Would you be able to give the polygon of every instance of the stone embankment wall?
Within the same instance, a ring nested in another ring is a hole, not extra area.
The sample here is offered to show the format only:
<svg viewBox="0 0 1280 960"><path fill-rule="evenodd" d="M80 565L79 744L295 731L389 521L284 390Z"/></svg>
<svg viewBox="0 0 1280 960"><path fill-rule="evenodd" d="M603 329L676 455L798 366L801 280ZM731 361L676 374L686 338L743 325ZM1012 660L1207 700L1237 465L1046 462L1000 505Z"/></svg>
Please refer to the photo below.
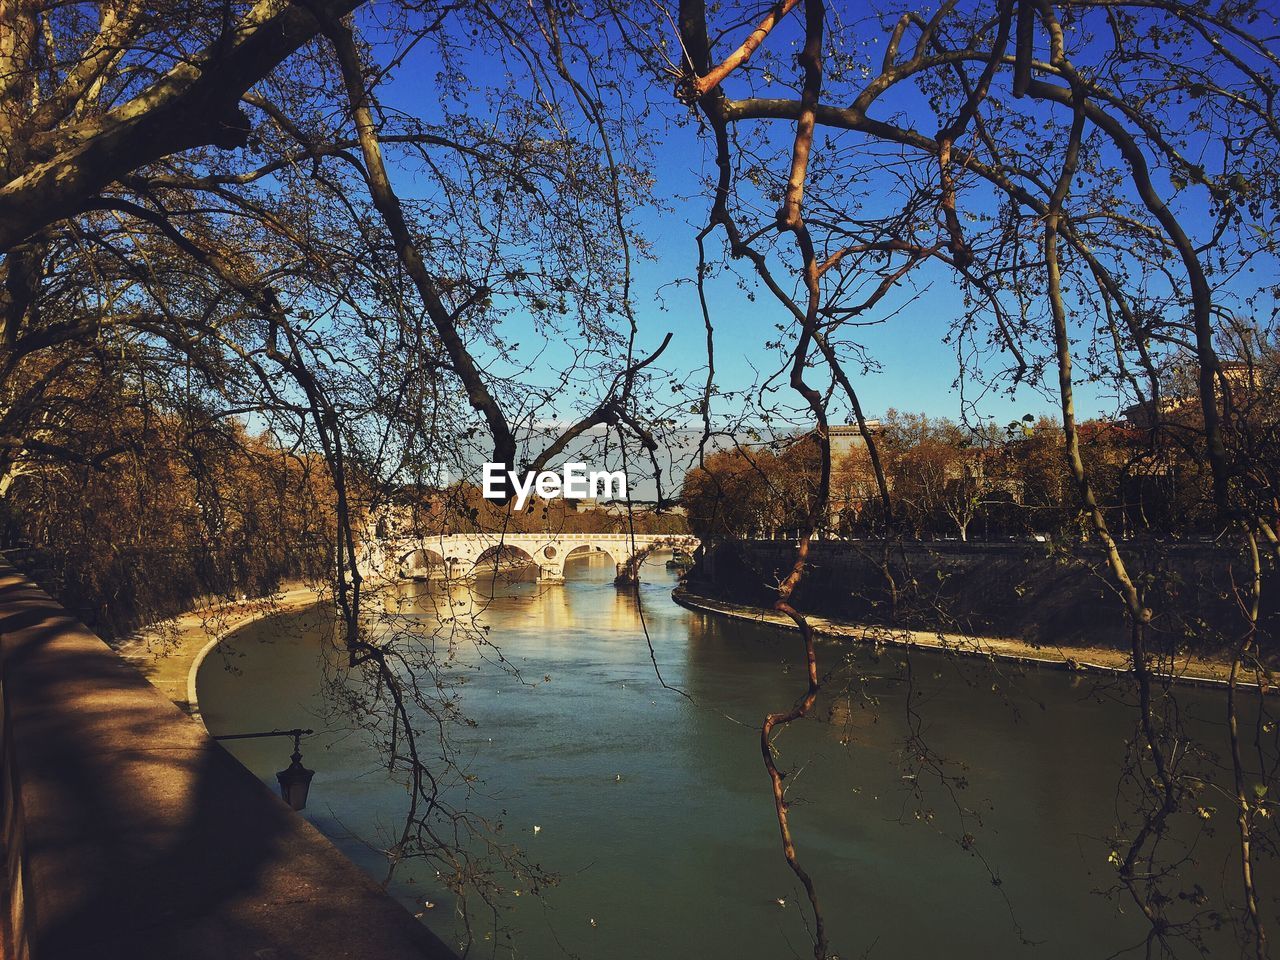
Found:
<svg viewBox="0 0 1280 960"><path fill-rule="evenodd" d="M1128 646L1130 636L1122 601L1112 586L1101 550L1086 549L1069 556L1043 543L973 544L951 542L899 544L888 551L888 569L897 588L896 599L883 572L884 545L873 541L816 541L811 544L811 566L796 596L801 609L857 622L1020 639L1034 644ZM1216 650L1238 635L1243 624L1231 581L1246 589L1251 575L1241 557L1213 545L1168 546L1124 544L1121 551L1154 614L1152 639L1159 649L1183 649L1190 645ZM689 589L716 598L761 606L769 606L777 595L772 590L794 562L795 543L783 541L748 541L709 545L690 576ZM1264 638L1274 636L1280 620L1272 583L1267 586L1262 618Z"/></svg>
<svg viewBox="0 0 1280 960"><path fill-rule="evenodd" d="M96 636L15 569L0 563L0 796L6 873L0 881L6 908L0 912L0 956L29 960L351 960L355 958L457 960L455 955L299 815L295 813Z"/></svg>

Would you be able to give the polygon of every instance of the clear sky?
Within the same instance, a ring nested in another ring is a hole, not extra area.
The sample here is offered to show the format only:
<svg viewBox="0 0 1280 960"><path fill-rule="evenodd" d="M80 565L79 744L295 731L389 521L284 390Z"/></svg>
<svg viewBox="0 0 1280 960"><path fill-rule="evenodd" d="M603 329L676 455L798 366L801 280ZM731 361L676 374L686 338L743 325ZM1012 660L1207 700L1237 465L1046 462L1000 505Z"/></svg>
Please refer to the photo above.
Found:
<svg viewBox="0 0 1280 960"><path fill-rule="evenodd" d="M691 278L696 260L695 235L706 219L710 199L700 184L712 169L711 141L692 124L660 124L661 145L654 152L655 192L662 204L640 210L634 220L656 250L656 259L636 263L634 301L640 328L639 352L649 352L668 331L674 335L662 363L680 381L698 382L705 365L705 333L694 286L673 281ZM947 275L947 267L919 269L915 287L901 287L878 305L879 316L889 318L883 325L861 328L857 335L881 369L855 377L865 413L873 418L891 408L960 419L963 399L955 382L958 366L954 347L943 341L960 308L960 294ZM742 390L777 368L780 357L765 344L778 336L774 325L788 318L759 284L753 299L732 278L724 275L707 286L715 325L717 381L722 390ZM429 118L438 113L437 92L431 80L439 66L427 44L415 48L384 97L407 113ZM1022 386L1013 398L1001 393L982 394L977 383L964 387L970 411L1002 425L1028 414L1053 413L1056 403L1054 393ZM530 320L516 316L504 321L505 338L545 350L540 361L550 373L572 355L565 342L540 343ZM1081 382L1076 404L1083 415L1114 414L1125 404L1105 389ZM412 192L412 175L399 172L399 186L407 194ZM492 356L485 359L500 367L505 358ZM473 77L478 88L484 87L484 76ZM1078 318L1086 326L1092 318Z"/></svg>

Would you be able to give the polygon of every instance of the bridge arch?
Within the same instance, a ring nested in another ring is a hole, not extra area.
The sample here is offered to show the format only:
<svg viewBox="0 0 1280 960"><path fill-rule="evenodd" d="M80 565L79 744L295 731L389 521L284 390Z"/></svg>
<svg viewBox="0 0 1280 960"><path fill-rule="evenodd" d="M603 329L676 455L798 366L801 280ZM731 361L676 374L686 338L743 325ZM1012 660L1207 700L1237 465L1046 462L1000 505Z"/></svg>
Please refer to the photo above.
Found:
<svg viewBox="0 0 1280 960"><path fill-rule="evenodd" d="M497 576L503 569L510 570L514 568L537 568L541 566L535 556L522 546L504 542L491 545L476 556L473 565L473 576Z"/></svg>
<svg viewBox="0 0 1280 960"><path fill-rule="evenodd" d="M584 555L589 556L594 550L606 554L618 569L623 561L619 559L619 552L616 545L585 540L577 540L566 537L560 540L554 545L559 563L559 570L562 575L566 563L571 557Z"/></svg>
<svg viewBox="0 0 1280 960"><path fill-rule="evenodd" d="M638 582L640 568L648 557L655 552L662 549L682 550L691 554L700 546L700 542L696 537L680 534L657 537L642 544L637 545L637 549L626 558L618 567L617 584Z"/></svg>
<svg viewBox="0 0 1280 960"><path fill-rule="evenodd" d="M438 551L424 547L416 547L401 553L396 566L396 573L402 579L419 579L444 575L447 571L446 558Z"/></svg>

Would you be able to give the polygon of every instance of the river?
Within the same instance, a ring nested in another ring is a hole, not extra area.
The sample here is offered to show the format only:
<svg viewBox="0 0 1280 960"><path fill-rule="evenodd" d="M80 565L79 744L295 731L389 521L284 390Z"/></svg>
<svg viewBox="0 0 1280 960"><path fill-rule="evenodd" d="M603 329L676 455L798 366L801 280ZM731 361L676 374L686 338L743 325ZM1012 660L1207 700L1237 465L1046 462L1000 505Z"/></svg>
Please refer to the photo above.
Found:
<svg viewBox="0 0 1280 960"><path fill-rule="evenodd" d="M461 589L485 604L481 617L496 650L461 646L455 666L461 710L476 723L453 731L476 813L503 824L502 836L560 879L539 897L511 882L499 923L473 911L472 924L483 956L608 958L776 958L812 956L802 890L783 860L757 729L765 711L787 708L805 687L796 635L686 611L669 598L675 575L660 563L647 563L639 597L613 587L607 557L572 561L564 585L514 583ZM1116 883L1107 838L1128 807L1117 785L1133 714L1116 682L1047 671L1024 672L974 659L821 644L823 666L843 665L814 714L779 737L779 765L787 770L796 846L819 891L833 948L841 957L1104 958L1142 941L1146 929L1127 900L1098 893ZM380 767L375 735L359 729L324 694L334 670L316 610L243 627L205 661L197 680L204 720L213 734L305 726L318 731L304 742L305 764L317 771L306 816L380 880L387 871L382 854L403 815L403 788ZM1212 894L1237 875L1229 853L1233 818L1222 800L1206 819L1182 815L1179 829L1197 836L1195 876ZM459 938L454 899L428 872L408 864L396 872L391 890L448 942ZM287 763L286 741L229 742L227 746L264 781ZM436 624L443 587L408 583L386 601ZM1188 689L1179 696L1211 737L1221 695ZM952 779L945 788L932 773L935 761ZM663 680L656 676L645 627Z"/></svg>

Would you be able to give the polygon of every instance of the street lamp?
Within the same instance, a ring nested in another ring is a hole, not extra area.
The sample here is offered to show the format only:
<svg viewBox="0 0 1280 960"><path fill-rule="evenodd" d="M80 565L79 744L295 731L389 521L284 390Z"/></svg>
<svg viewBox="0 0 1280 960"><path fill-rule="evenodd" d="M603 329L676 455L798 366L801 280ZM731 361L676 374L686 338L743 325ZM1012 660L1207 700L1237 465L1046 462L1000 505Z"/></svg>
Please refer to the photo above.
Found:
<svg viewBox="0 0 1280 960"><path fill-rule="evenodd" d="M314 730L296 728L291 730L222 735L213 737L217 741L286 736L293 736L294 746L289 767L277 773L277 778L282 798L293 810L298 811L305 809L309 788L314 772L302 766L302 756L300 750L300 740L303 735L312 735Z"/></svg>

